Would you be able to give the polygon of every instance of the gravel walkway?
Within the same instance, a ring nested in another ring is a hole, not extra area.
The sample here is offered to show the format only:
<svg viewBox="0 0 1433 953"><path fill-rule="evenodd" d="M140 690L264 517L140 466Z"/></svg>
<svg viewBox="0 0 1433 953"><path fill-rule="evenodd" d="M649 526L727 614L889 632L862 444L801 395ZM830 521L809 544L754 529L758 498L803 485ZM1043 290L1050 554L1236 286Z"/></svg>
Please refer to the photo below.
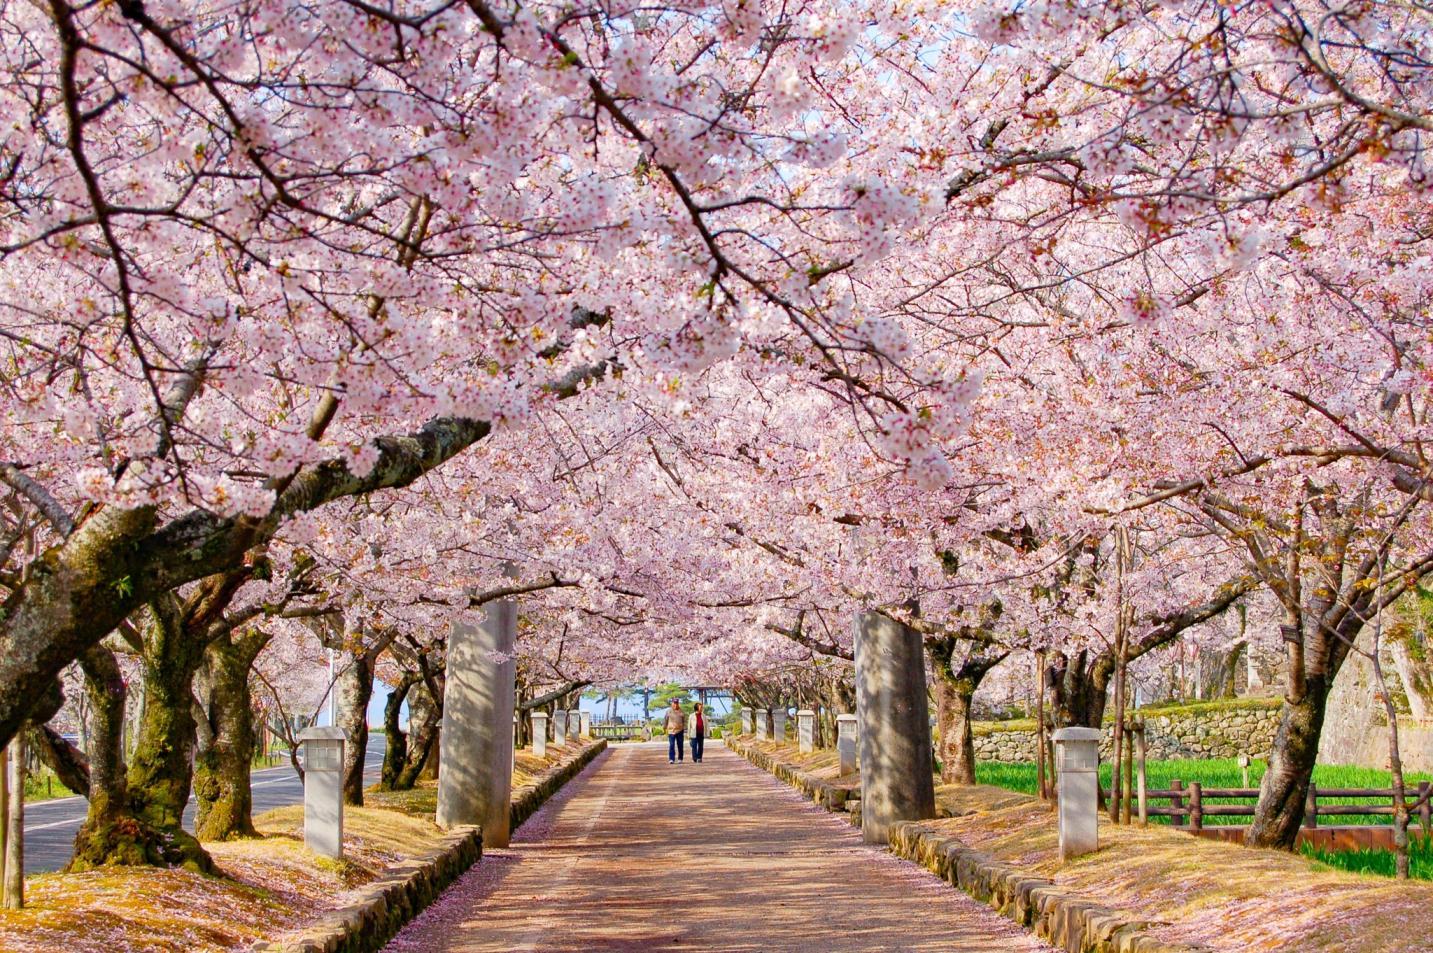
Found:
<svg viewBox="0 0 1433 953"><path fill-rule="evenodd" d="M1049 947L921 869L861 843L856 829L818 808L718 744L709 745L704 763L667 764L664 744L620 744L603 754L519 830L510 849L486 851L483 860L387 947L396 953L455 953L471 951L541 951L547 953L618 951L929 951L981 953L1048 951Z"/></svg>

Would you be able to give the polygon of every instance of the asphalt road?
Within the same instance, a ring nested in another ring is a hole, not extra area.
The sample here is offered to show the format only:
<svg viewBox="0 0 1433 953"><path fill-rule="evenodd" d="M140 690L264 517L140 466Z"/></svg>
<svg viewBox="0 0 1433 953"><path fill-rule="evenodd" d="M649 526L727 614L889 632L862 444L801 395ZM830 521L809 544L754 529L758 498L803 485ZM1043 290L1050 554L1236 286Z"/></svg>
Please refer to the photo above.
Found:
<svg viewBox="0 0 1433 953"><path fill-rule="evenodd" d="M86 815L87 801L80 796L26 804L25 827L25 870L27 874L56 871L65 866L71 857L74 838ZM278 767L253 771L251 778L255 813L302 802L302 783L286 762ZM365 777L370 784L378 779L386 746L382 732L370 736L365 763ZM197 802L191 797L184 819L185 828L192 831Z"/></svg>

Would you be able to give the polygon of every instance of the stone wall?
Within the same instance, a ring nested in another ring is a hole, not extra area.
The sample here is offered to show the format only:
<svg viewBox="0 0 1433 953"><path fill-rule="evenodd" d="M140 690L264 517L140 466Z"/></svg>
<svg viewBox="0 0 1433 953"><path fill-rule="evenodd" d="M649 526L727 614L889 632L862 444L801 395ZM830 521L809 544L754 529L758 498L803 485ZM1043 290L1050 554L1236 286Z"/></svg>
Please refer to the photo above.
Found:
<svg viewBox="0 0 1433 953"><path fill-rule="evenodd" d="M1235 703L1207 703L1175 708L1149 709L1133 713L1145 719L1148 757L1153 760L1214 758L1233 758L1242 753L1258 756L1268 752L1278 723L1278 700L1251 699ZM1031 721L1017 722L978 722L973 727L977 760L1011 763L1036 761L1036 734ZM1100 750L1103 760L1111 757L1109 724Z"/></svg>

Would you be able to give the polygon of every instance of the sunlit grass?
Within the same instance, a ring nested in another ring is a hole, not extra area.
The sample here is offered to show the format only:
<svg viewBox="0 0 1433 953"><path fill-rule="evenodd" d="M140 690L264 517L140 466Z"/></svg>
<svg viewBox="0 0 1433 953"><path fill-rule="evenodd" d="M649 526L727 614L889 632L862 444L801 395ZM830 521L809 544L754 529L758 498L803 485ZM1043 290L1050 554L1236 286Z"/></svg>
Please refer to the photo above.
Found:
<svg viewBox="0 0 1433 953"><path fill-rule="evenodd" d="M1345 871L1389 877L1394 877L1396 859L1394 851L1374 848L1342 851L1320 850L1307 843L1302 849L1303 854L1330 866ZM1410 878L1433 881L1433 838L1414 837L1409 844Z"/></svg>

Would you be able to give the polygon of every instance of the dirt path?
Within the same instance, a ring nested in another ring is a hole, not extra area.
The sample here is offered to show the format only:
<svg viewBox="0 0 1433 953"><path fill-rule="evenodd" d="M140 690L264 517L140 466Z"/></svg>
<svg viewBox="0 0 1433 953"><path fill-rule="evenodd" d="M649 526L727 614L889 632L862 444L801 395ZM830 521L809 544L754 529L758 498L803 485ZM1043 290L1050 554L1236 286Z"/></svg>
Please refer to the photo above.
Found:
<svg viewBox="0 0 1433 953"><path fill-rule="evenodd" d="M667 764L664 745L618 745L606 753L520 829L510 849L493 851L388 946L394 953L455 953L459 951L541 951L547 953L680 950L745 951L929 951L987 953L1051 949L922 870L861 843L855 828L801 800L794 792L717 744L709 747L704 764Z"/></svg>

